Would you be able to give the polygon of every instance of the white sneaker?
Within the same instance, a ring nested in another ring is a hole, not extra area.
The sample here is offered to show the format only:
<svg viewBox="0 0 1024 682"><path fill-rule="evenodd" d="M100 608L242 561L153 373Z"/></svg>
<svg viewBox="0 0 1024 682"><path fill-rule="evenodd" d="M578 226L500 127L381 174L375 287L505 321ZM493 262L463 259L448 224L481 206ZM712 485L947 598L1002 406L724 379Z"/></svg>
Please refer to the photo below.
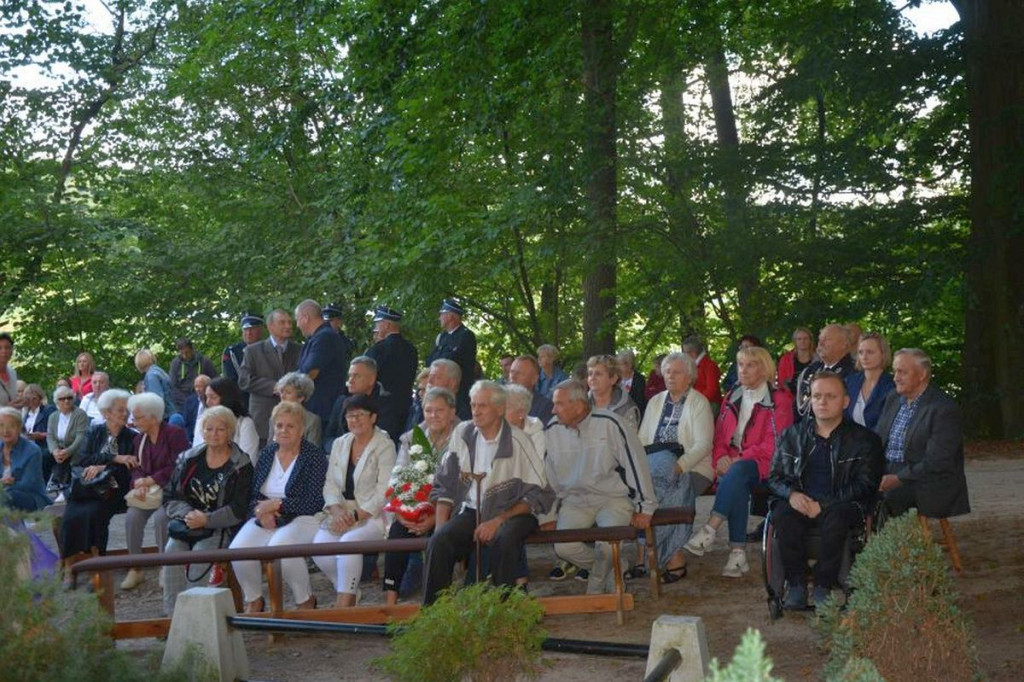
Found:
<svg viewBox="0 0 1024 682"><path fill-rule="evenodd" d="M745 550L736 548L731 551L722 573L724 577L739 578L750 571L746 555Z"/></svg>
<svg viewBox="0 0 1024 682"><path fill-rule="evenodd" d="M715 540L716 531L709 526L705 525L693 535L683 548L698 557L703 555L711 546Z"/></svg>
<svg viewBox="0 0 1024 682"><path fill-rule="evenodd" d="M131 568L121 584L121 590L131 590L135 588L144 581L144 575L139 569Z"/></svg>

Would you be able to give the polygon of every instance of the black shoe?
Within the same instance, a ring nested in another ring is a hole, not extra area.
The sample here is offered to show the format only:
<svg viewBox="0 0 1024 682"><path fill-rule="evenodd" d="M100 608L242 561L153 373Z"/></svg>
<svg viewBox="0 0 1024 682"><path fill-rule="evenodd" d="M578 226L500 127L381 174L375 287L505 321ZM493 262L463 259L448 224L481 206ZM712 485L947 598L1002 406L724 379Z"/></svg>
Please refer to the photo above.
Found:
<svg viewBox="0 0 1024 682"><path fill-rule="evenodd" d="M589 579L589 570L581 568L577 570L575 575L575 579L579 581L587 582Z"/></svg>
<svg viewBox="0 0 1024 682"><path fill-rule="evenodd" d="M746 539L747 543L761 543L763 538L765 522L762 520L754 530L747 534Z"/></svg>
<svg viewBox="0 0 1024 682"><path fill-rule="evenodd" d="M687 574L687 566L683 565L672 569L663 569L661 572L661 582L664 584L671 584L685 578Z"/></svg>

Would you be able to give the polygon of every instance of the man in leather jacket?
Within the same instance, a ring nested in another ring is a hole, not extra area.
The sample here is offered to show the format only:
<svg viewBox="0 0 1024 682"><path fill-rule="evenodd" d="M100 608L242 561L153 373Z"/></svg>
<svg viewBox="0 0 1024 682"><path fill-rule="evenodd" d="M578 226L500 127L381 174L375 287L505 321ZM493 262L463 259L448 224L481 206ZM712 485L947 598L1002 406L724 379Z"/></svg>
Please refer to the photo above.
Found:
<svg viewBox="0 0 1024 682"><path fill-rule="evenodd" d="M820 536L819 560L814 567L814 604L819 605L839 583L839 573L845 540L849 531L861 524L875 496L884 468L881 440L870 430L842 417L849 400L843 379L833 372L823 371L811 379L809 399L814 418L799 422L784 431L775 450L768 482L772 495L779 499L774 506L774 518L786 576L790 587L784 606L789 609L803 609L808 603L805 583L807 555L805 538L808 530L817 526Z"/></svg>

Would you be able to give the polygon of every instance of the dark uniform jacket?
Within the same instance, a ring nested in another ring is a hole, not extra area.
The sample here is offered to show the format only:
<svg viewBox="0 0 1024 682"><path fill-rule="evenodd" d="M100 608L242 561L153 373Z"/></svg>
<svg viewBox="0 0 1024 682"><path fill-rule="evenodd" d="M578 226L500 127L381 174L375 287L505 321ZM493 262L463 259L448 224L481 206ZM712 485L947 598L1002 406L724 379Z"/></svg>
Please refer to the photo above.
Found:
<svg viewBox="0 0 1024 682"><path fill-rule="evenodd" d="M418 368L418 355L414 346L399 333L393 333L376 343L364 354L374 359L378 367L378 380L386 392L390 394L389 405L394 414L392 416L400 429L406 424L411 406L413 386ZM391 430L381 426L385 430L391 434Z"/></svg>
<svg viewBox="0 0 1024 682"><path fill-rule="evenodd" d="M441 332L437 337L434 348L428 356L426 361L427 365L438 359L448 359L457 363L462 371L462 375L458 395L460 401L465 401L468 405L469 390L474 382L475 369L477 353L477 343L475 334L463 325L450 332Z"/></svg>

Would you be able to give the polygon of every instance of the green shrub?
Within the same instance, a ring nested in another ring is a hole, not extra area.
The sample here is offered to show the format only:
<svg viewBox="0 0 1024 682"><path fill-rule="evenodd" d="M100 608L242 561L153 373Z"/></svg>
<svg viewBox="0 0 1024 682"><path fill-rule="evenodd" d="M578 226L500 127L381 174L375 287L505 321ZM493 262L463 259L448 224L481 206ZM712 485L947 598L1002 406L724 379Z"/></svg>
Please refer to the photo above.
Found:
<svg viewBox="0 0 1024 682"><path fill-rule="evenodd" d="M946 682L974 679L975 667L968 625L956 602L947 564L939 547L926 538L914 512L888 522L880 533L873 536L852 567L850 581L853 591L845 611L841 612L833 599L822 611L818 626L829 654L826 679L879 679L858 664L848 664L851 658L869 659L874 665L874 673L891 682L942 679ZM864 673L859 677L843 677L858 670Z"/></svg>
<svg viewBox="0 0 1024 682"><path fill-rule="evenodd" d="M541 668L541 645L546 635L540 625L543 615L543 607L519 589L496 588L486 583L478 583L467 587L447 589L434 604L421 610L409 623L392 625L392 653L376 661L376 667L397 681L440 682L467 680L475 682L491 682L536 677Z"/></svg>
<svg viewBox="0 0 1024 682"><path fill-rule="evenodd" d="M711 662L708 682L781 682L780 678L771 677L772 659L765 657L765 645L759 631L749 628L744 634L731 662L724 668L720 668L716 658Z"/></svg>
<svg viewBox="0 0 1024 682"><path fill-rule="evenodd" d="M193 681L206 678L204 673L195 674L187 669L202 670L199 666L192 665L161 673L155 672L159 659L147 657L141 660L117 649L109 633L111 622L94 595L82 591L64 592L57 577L35 581L23 579L17 570L30 549L26 535L12 533L0 522L0 660L3 666L0 678L7 682L152 682ZM0 516L7 517L7 509L0 509Z"/></svg>

